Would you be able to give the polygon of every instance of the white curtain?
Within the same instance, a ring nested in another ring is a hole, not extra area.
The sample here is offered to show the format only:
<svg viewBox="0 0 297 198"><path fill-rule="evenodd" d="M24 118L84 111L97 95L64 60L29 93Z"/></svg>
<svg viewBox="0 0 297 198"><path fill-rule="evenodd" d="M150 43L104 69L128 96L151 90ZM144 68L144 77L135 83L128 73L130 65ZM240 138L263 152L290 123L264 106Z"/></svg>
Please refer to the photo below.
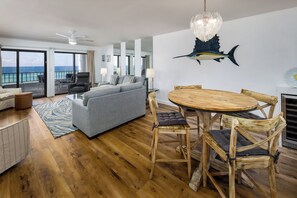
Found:
<svg viewBox="0 0 297 198"><path fill-rule="evenodd" d="M88 51L87 52L87 61L88 71L90 74L90 81L92 85L93 86L95 82L95 64L94 55L94 51L90 51L92 50Z"/></svg>
<svg viewBox="0 0 297 198"><path fill-rule="evenodd" d="M0 86L2 86L2 62L1 49L1 44L0 46Z"/></svg>

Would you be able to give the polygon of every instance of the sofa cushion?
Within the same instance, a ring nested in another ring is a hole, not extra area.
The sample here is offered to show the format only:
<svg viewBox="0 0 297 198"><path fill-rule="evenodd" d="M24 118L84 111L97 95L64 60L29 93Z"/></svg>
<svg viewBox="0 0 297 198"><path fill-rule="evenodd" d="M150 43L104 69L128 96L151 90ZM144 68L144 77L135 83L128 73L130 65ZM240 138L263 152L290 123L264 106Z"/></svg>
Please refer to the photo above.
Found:
<svg viewBox="0 0 297 198"><path fill-rule="evenodd" d="M134 83L120 86L120 90L121 92L128 91L140 88L144 85L141 84L141 82L137 82L139 83Z"/></svg>
<svg viewBox="0 0 297 198"><path fill-rule="evenodd" d="M118 75L112 75L110 79L110 84L113 85L117 85L119 77Z"/></svg>
<svg viewBox="0 0 297 198"><path fill-rule="evenodd" d="M120 87L114 86L115 87L103 88L99 88L95 90L89 91L84 94L84 98L83 103L86 107L87 106L88 100L91 98L98 97L111 94L120 92Z"/></svg>
<svg viewBox="0 0 297 198"><path fill-rule="evenodd" d="M135 77L133 76L125 76L124 80L123 80L122 84L129 83L134 83L135 81Z"/></svg>
<svg viewBox="0 0 297 198"><path fill-rule="evenodd" d="M122 84L125 77L126 76L119 76L118 83L118 84Z"/></svg>
<svg viewBox="0 0 297 198"><path fill-rule="evenodd" d="M1 93L0 96L0 101L4 101L9 99L13 99L15 96L15 94L7 92L8 93Z"/></svg>
<svg viewBox="0 0 297 198"><path fill-rule="evenodd" d="M135 77L135 83L140 82L144 85L145 79L145 77L137 77L139 76Z"/></svg>

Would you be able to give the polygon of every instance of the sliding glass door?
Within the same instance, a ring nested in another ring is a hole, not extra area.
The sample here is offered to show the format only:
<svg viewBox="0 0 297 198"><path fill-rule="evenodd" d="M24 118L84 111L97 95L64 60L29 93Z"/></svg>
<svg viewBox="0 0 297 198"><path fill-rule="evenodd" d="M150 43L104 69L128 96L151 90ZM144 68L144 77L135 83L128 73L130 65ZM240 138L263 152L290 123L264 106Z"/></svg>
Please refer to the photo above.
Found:
<svg viewBox="0 0 297 198"><path fill-rule="evenodd" d="M1 50L2 64L2 86L5 88L16 88L17 86L17 52L15 51L7 51L3 49Z"/></svg>
<svg viewBox="0 0 297 198"><path fill-rule="evenodd" d="M22 88L22 92L32 92L33 97L44 97L46 94L46 52L44 51L22 50L16 49L2 49L1 53L2 59L2 86L5 88L12 88L18 87Z"/></svg>
<svg viewBox="0 0 297 198"><path fill-rule="evenodd" d="M87 70L87 65L86 54L84 53L64 52L55 52L55 94L63 94L68 92L68 85L71 83L75 82L77 72L86 72Z"/></svg>

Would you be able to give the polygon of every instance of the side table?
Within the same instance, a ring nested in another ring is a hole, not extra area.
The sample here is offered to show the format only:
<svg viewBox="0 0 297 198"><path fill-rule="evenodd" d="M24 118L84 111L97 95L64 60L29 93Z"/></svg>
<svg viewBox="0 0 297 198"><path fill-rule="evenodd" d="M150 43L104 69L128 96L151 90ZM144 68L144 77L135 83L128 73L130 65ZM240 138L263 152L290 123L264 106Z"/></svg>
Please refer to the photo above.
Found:
<svg viewBox="0 0 297 198"><path fill-rule="evenodd" d="M21 92L23 93L19 93L15 94L15 108L16 110L20 110L30 108L32 107L32 103L33 99L32 92Z"/></svg>

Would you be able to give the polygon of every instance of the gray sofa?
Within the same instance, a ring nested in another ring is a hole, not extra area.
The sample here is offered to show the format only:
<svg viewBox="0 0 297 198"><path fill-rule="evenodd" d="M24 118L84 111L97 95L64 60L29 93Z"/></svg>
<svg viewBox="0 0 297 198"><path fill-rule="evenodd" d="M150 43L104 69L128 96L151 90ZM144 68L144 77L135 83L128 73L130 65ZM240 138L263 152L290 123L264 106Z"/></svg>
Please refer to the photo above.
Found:
<svg viewBox="0 0 297 198"><path fill-rule="evenodd" d="M89 91L84 94L84 99L73 100L72 105L72 123L90 138L134 119L145 115L146 111L146 89L141 82L137 83L127 84L120 85L122 86L107 87Z"/></svg>

